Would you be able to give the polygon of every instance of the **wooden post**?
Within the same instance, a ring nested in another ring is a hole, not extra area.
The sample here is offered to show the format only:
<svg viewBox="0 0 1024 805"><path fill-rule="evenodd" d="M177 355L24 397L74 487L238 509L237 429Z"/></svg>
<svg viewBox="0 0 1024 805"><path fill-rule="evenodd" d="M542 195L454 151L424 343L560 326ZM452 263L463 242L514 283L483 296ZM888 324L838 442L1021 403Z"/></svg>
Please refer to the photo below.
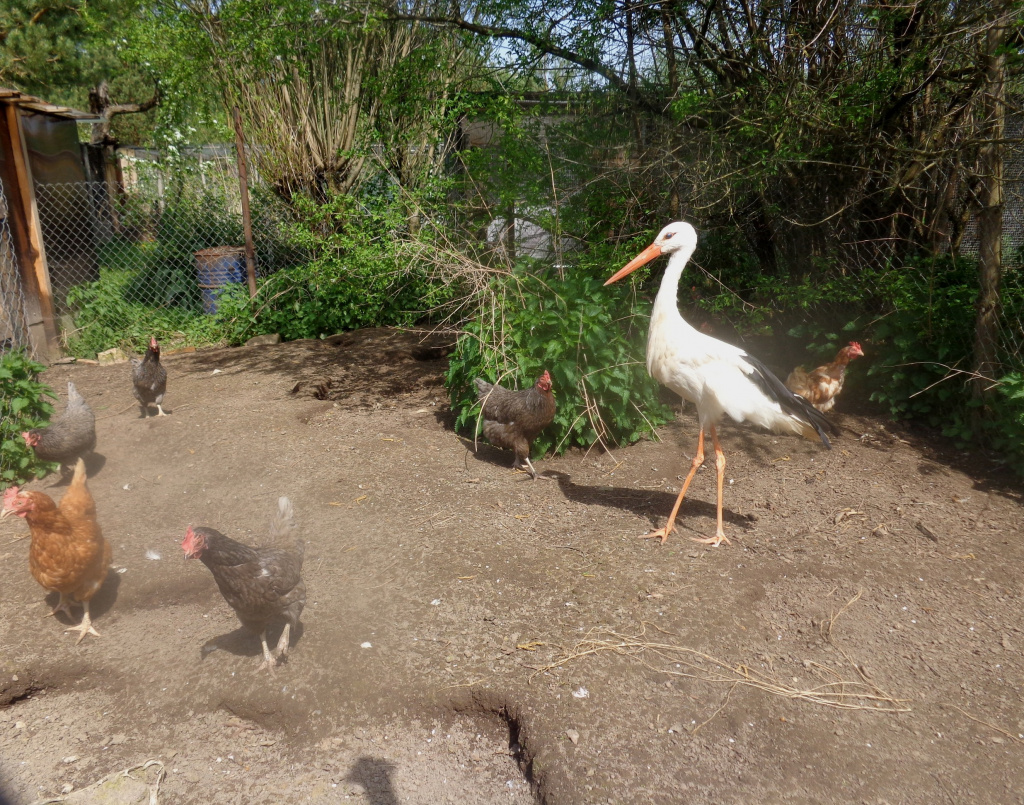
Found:
<svg viewBox="0 0 1024 805"><path fill-rule="evenodd" d="M998 368L999 297L1002 271L1002 222L1004 207L1003 185L1004 165L1005 101L1005 74L1006 56L1002 49L1006 31L1004 22L996 20L987 32L988 63L986 70L986 90L983 108L986 143L982 146L979 161L981 169L981 210L978 217L979 237L979 283L973 355L975 373L973 396L977 401L989 397ZM974 419L975 428L980 425L981 409L977 409Z"/></svg>
<svg viewBox="0 0 1024 805"><path fill-rule="evenodd" d="M249 202L247 172L241 116L237 104L233 109L234 126L236 135L236 141L237 161L241 196L246 262L249 289L251 298L255 297L257 292L255 272L255 261Z"/></svg>
<svg viewBox="0 0 1024 805"><path fill-rule="evenodd" d="M42 361L54 360L61 354L55 321L51 287L27 151L22 133L19 110L14 103L3 104L4 119L0 129L0 145L9 155L9 175L4 177L13 240L25 295L26 323L35 356Z"/></svg>

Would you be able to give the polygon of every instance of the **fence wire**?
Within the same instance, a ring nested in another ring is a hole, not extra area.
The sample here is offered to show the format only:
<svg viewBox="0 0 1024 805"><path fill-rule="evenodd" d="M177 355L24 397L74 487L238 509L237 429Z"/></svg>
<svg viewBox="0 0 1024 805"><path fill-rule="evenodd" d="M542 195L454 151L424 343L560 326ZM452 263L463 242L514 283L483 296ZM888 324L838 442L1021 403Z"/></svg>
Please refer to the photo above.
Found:
<svg viewBox="0 0 1024 805"><path fill-rule="evenodd" d="M234 150L231 146L208 146L173 152L121 149L119 186L98 182L36 185L36 196L57 314L64 334L75 334L73 315L105 288L141 311L177 311L202 316L212 313L219 287L245 280L241 207ZM535 198L532 205L482 206L474 217L467 199L453 198L446 219L463 223L468 244L475 236L511 260L523 257L563 262L578 242L551 234L562 226L550 224L568 202L586 197L597 183L617 188L628 199L630 182L650 179L633 173L628 162L611 159L586 164L551 153L549 202ZM779 224L779 259L797 265L832 265L841 275L872 268L873 275L895 270L916 287L914 299L924 299L929 320L940 302L955 308L961 327L947 346L960 354L970 354L973 307L974 277L943 275L941 268L901 264L906 245L881 238L865 238L836 250L845 232L858 230L837 217L827 228ZM1005 174L1004 247L1005 278L1001 324L1001 355L1010 367L1024 362L1024 299L1024 156L1019 149L1008 149ZM262 276L315 259L286 206L261 181L257 170L251 165L253 230L257 273ZM960 255L977 257L977 231L972 221L958 245ZM13 326L0 319L0 343L23 343L23 337L6 334ZM4 310L21 310L4 284ZM501 162L500 149L484 149L479 156ZM944 285L957 284L957 297L940 297ZM97 349L116 345L93 343ZM598 236L616 235L602 230Z"/></svg>
<svg viewBox="0 0 1024 805"><path fill-rule="evenodd" d="M31 351L25 314L25 299L8 219L8 205L4 186L0 180L0 358L6 353L24 347Z"/></svg>
<svg viewBox="0 0 1024 805"><path fill-rule="evenodd" d="M36 197L56 312L66 333L74 330L71 315L79 303L100 286L116 289L125 304L209 314L215 312L218 289L230 283L245 283L244 237L240 197L221 166L214 162L214 178L195 171L164 172L145 160L134 159L121 185L93 182L36 184ZM305 249L294 243L288 209L258 187L252 195L251 205L256 274L262 276L309 259Z"/></svg>

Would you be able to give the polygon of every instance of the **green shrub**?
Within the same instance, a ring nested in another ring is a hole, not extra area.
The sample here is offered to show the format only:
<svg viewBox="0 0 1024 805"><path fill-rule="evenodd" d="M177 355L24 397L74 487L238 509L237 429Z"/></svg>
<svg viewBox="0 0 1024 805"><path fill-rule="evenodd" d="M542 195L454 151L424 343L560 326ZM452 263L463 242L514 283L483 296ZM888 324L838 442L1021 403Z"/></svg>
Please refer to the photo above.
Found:
<svg viewBox="0 0 1024 805"><path fill-rule="evenodd" d="M894 310L878 322L872 332L877 358L868 374L874 379L872 399L885 404L894 417L918 421L940 430L959 447L982 445L997 450L1018 473L1024 476L1024 364L1011 343L1002 343L1000 359L1004 368L1004 376L991 379L991 393L983 402L975 397L971 373L977 296L977 265L974 260L942 257L914 262L889 275L885 289ZM1024 278L1018 270L1005 271L1001 291L1001 317L1006 324L1020 322L1024 316ZM1013 326L1004 327L1004 334L1015 332Z"/></svg>
<svg viewBox="0 0 1024 805"><path fill-rule="evenodd" d="M67 301L73 312L75 330L67 335L67 350L72 356L92 358L101 351L117 346L130 352L144 352L151 335L156 336L166 350L182 346L199 346L213 344L223 340L223 327L216 318L193 309L178 307L151 307L139 302L127 300L126 289L137 277L133 272L101 269L99 280L75 286L68 292Z"/></svg>
<svg viewBox="0 0 1024 805"><path fill-rule="evenodd" d="M256 334L277 332L286 340L315 337L365 327L413 324L448 298L454 290L431 280L427 270L411 255L410 240L400 233L405 225L403 208L384 195L357 206L350 196L339 196L322 205L301 198L294 201L301 218L290 233L295 244L315 257L307 263L280 270L259 282L257 298L252 303L242 289L230 289L221 295L218 312L229 341L237 344Z"/></svg>
<svg viewBox="0 0 1024 805"><path fill-rule="evenodd" d="M153 243L141 244L147 251L147 262L124 288L125 296L133 302L161 307L177 306L198 311L201 307L201 297L198 285L194 252L205 248L241 245L244 241L241 219L238 215L227 212L225 200L210 194L199 199L184 199L170 205L159 214Z"/></svg>
<svg viewBox="0 0 1024 805"><path fill-rule="evenodd" d="M1012 372L1001 378L990 403L991 417L981 420L991 447L1005 457L1008 464L1018 476L1024 477L1024 370Z"/></svg>
<svg viewBox="0 0 1024 805"><path fill-rule="evenodd" d="M511 388L529 388L545 368L551 373L558 409L554 423L539 436L533 448L539 454L553 448L558 453L572 446L588 447L599 441L608 446L627 444L654 432L655 427L671 419L671 410L659 401L657 383L648 376L644 359L645 325L648 317L641 312L633 294L602 286L611 263L592 257L585 266L572 267L563 278L549 270L541 274L524 273L492 279L489 302L481 307L480 315L466 326L451 359L446 381L456 419L456 429L472 430L479 416L474 379L479 376Z"/></svg>
<svg viewBox="0 0 1024 805"><path fill-rule="evenodd" d="M871 332L877 355L868 375L878 379L870 398L885 405L894 417L914 419L943 430L946 435L969 437L970 431L965 432L964 405L969 397L966 374L957 375L950 372L969 370L972 352L975 314L974 304L977 294L976 265L971 261L944 257L910 263L887 277L886 290L892 312L880 320Z"/></svg>
<svg viewBox="0 0 1024 805"><path fill-rule="evenodd" d="M50 388L36 379L45 367L31 360L22 352L10 352L0 358L0 489L20 484L33 478L39 478L56 469L58 464L38 461L33 450L26 445L20 434L27 429L46 426L53 414L54 406L44 398L56 398Z"/></svg>

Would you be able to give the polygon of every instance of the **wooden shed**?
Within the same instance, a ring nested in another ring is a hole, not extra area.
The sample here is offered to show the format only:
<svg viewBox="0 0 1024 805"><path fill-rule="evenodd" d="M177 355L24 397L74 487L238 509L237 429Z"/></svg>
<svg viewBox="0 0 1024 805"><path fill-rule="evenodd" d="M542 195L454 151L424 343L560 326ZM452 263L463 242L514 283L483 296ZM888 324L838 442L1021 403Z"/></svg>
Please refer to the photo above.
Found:
<svg viewBox="0 0 1024 805"><path fill-rule="evenodd" d="M37 182L85 182L86 170L78 137L78 124L98 121L96 115L49 103L16 90L0 87L0 332L0 345L7 348L27 345L37 359L48 363L60 355L51 284L35 192Z"/></svg>

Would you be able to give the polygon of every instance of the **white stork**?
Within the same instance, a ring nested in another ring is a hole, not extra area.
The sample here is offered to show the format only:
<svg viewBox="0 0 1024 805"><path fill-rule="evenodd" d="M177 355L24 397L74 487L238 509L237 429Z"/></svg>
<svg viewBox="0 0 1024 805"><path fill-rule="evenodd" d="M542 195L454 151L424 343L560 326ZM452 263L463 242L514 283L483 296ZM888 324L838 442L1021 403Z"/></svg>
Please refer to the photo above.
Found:
<svg viewBox="0 0 1024 805"><path fill-rule="evenodd" d="M750 422L775 432L797 434L812 439L820 438L827 449L831 447L826 431L837 433L835 427L805 400L792 392L761 362L741 349L700 332L684 320L677 308L677 292L681 275L697 244L697 233L689 223L675 222L665 227L650 246L607 280L606 285L613 283L660 255L669 254L670 258L652 310L647 349L647 367L651 376L695 405L700 429L696 454L665 527L655 530L641 538L660 538L662 544L674 527L676 516L694 475L704 460L704 434L709 431L715 448L717 475L717 532L715 537L695 541L716 546L729 541L723 530L723 483L726 461L717 436L716 425L727 413L735 422Z"/></svg>

